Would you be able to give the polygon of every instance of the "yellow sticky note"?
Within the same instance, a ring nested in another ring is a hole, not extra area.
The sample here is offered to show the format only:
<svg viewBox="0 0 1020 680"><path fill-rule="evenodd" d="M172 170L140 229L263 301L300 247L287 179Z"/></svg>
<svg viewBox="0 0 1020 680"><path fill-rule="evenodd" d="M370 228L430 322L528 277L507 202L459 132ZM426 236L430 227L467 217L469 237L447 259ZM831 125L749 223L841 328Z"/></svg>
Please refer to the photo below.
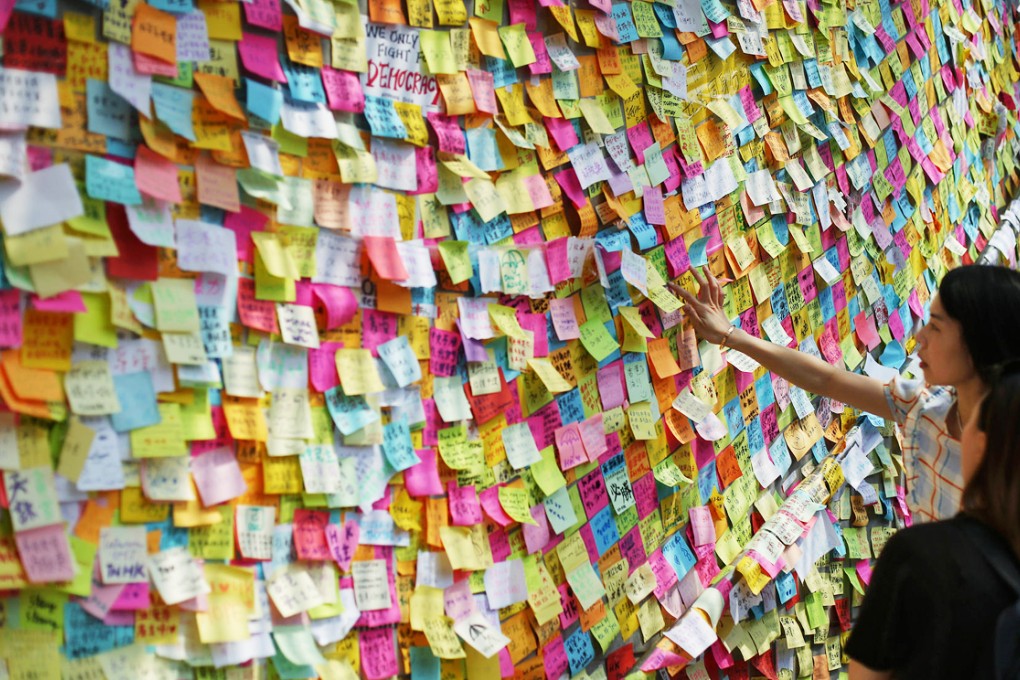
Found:
<svg viewBox="0 0 1020 680"><path fill-rule="evenodd" d="M536 58L532 45L526 33L524 22L507 26L503 26L498 29L499 36L514 67L519 68L534 63Z"/></svg>
<svg viewBox="0 0 1020 680"><path fill-rule="evenodd" d="M192 333L200 331L200 324L194 287L194 279L170 279L162 278L150 284L155 309L157 329L161 331Z"/></svg>
<svg viewBox="0 0 1020 680"><path fill-rule="evenodd" d="M501 506L508 516L520 523L537 525L537 523L531 515L530 508L529 499L527 491L521 488L502 486L498 490L498 496Z"/></svg>
<svg viewBox="0 0 1020 680"><path fill-rule="evenodd" d="M336 363L342 387L346 395L352 396L384 391L384 387L379 376L371 351L367 349L339 349L336 355Z"/></svg>
<svg viewBox="0 0 1020 680"><path fill-rule="evenodd" d="M439 251L452 283L457 284L470 279L473 273L472 265L468 252L468 241L454 241L444 240L439 243Z"/></svg>
<svg viewBox="0 0 1020 680"><path fill-rule="evenodd" d="M146 458L180 456L186 455L188 451L184 436L179 404L169 403L159 403L158 408L161 419L159 424L137 429L130 432L130 438L133 456L137 458Z"/></svg>

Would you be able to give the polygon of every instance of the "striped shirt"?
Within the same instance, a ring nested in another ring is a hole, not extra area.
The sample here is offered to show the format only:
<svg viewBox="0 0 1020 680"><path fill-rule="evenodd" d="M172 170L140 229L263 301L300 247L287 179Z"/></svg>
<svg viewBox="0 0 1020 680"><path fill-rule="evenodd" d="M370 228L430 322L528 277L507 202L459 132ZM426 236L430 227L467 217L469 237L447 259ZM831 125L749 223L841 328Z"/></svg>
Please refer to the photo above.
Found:
<svg viewBox="0 0 1020 680"><path fill-rule="evenodd" d="M942 386L926 386L923 381L905 380L898 376L885 385L885 395L897 427L897 436L901 446L906 477L906 502L916 522L925 522L952 518L960 509L964 484L961 467L961 443L949 434L947 419L951 406L956 400L955 389Z"/></svg>

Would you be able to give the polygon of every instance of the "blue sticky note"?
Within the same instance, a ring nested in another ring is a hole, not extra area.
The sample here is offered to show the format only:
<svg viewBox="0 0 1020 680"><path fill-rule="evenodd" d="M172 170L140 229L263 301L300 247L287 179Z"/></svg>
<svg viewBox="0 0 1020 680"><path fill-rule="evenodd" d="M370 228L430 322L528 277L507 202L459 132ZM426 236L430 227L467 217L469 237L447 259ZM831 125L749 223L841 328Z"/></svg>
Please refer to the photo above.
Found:
<svg viewBox="0 0 1020 680"><path fill-rule="evenodd" d="M325 393L325 397L327 408L334 422L343 435L347 436L380 419L378 413L368 405L367 400L362 396L347 396L338 385Z"/></svg>
<svg viewBox="0 0 1020 680"><path fill-rule="evenodd" d="M135 158L137 150L137 144L129 142L124 142L112 137L107 137L107 155L121 158L131 160Z"/></svg>
<svg viewBox="0 0 1020 680"><path fill-rule="evenodd" d="M191 141L196 141L192 123L192 115L194 91L159 83L154 81L151 91L156 117L164 123L175 133Z"/></svg>
<svg viewBox="0 0 1020 680"><path fill-rule="evenodd" d="M410 435L410 430L407 422L403 420L397 420L383 426L383 451L390 465L398 472L406 469L421 462L414 450Z"/></svg>
<svg viewBox="0 0 1020 680"><path fill-rule="evenodd" d="M92 155L86 155L86 192L93 199L105 200L126 205L138 205L142 203L141 197L136 185L133 167Z"/></svg>
<svg viewBox="0 0 1020 680"><path fill-rule="evenodd" d="M62 649L68 659L78 659L95 655L103 652L133 644L134 640L134 626L109 626L87 613L77 603L68 603L64 605L65 643Z"/></svg>
<svg viewBox="0 0 1020 680"><path fill-rule="evenodd" d="M706 251L709 239L709 237L702 237L691 244L688 249L689 258L692 266L700 267L707 265L707 255Z"/></svg>
<svg viewBox="0 0 1020 680"><path fill-rule="evenodd" d="M407 135L407 130L396 111L392 101L386 98L367 95L364 114L369 123L373 136L397 139L405 139Z"/></svg>
<svg viewBox="0 0 1020 680"><path fill-rule="evenodd" d="M57 4L56 0L17 0L14 7L15 10L27 13L46 17L52 19L56 18L57 14ZM101 6L105 8L106 4Z"/></svg>
<svg viewBox="0 0 1020 680"><path fill-rule="evenodd" d="M780 572L775 579L777 594L781 603L785 604L796 595L796 580L792 573Z"/></svg>
<svg viewBox="0 0 1020 680"><path fill-rule="evenodd" d="M316 673L312 666L295 664L280 652L278 651L272 658L273 665L277 673L282 680L305 680L306 678L315 677Z"/></svg>
<svg viewBox="0 0 1020 680"><path fill-rule="evenodd" d="M440 680L441 676L441 660L433 655L431 649L427 647L410 647L410 658L411 674L412 680Z"/></svg>
<svg viewBox="0 0 1020 680"><path fill-rule="evenodd" d="M612 19L615 21L620 43L627 43L640 39L633 20L632 11L630 3L624 2L612 3Z"/></svg>
<svg viewBox="0 0 1020 680"><path fill-rule="evenodd" d="M608 505L590 519L590 526L597 548L600 557L604 555L611 547L619 541L619 535L617 526L612 511L611 507Z"/></svg>
<svg viewBox="0 0 1020 680"><path fill-rule="evenodd" d="M124 432L157 424L161 422L157 404L156 394L152 383L151 374L147 372L137 372L114 376L113 381L118 400L121 406L121 411L112 415L111 420L113 428L116 432Z"/></svg>
<svg viewBox="0 0 1020 680"><path fill-rule="evenodd" d="M594 660L595 656L590 634L579 628L573 634L564 639L564 646L568 659L572 675L579 673L583 669Z"/></svg>
<svg viewBox="0 0 1020 680"><path fill-rule="evenodd" d="M271 124L276 124L279 120L283 102L283 93L274 88L250 79L245 79L246 87L246 106L248 111Z"/></svg>
<svg viewBox="0 0 1020 680"><path fill-rule="evenodd" d="M487 127L477 127L466 130L467 148L469 159L484 171L498 171L502 164L498 150L495 130Z"/></svg>
<svg viewBox="0 0 1020 680"><path fill-rule="evenodd" d="M148 4L163 11L176 14L185 14L194 11L194 5L192 0L150 0Z"/></svg>
<svg viewBox="0 0 1020 680"><path fill-rule="evenodd" d="M131 136L131 130L136 124L134 120L134 110L130 103L114 92L106 81L88 79L86 85L86 100L88 127L89 132L117 138L123 140L129 140Z"/></svg>
<svg viewBox="0 0 1020 680"><path fill-rule="evenodd" d="M906 357L905 351L901 344L895 340L886 345L879 359L881 364L890 368L900 369Z"/></svg>
<svg viewBox="0 0 1020 680"><path fill-rule="evenodd" d="M284 60L283 68L285 72L291 97L296 100L313 103L326 103L326 98L322 83L320 71L312 67Z"/></svg>
<svg viewBox="0 0 1020 680"><path fill-rule="evenodd" d="M684 538L682 531L677 531L667 538L662 547L662 555L668 562L676 574L678 579L683 579L690 569L694 567L697 561L696 557Z"/></svg>

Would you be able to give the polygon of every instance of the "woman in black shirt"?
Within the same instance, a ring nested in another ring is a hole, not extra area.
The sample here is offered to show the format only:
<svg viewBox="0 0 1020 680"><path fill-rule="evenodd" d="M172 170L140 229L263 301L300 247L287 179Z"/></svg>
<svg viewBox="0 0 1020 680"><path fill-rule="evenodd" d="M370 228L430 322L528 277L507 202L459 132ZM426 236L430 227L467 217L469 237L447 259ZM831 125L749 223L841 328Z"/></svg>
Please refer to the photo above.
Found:
<svg viewBox="0 0 1020 680"><path fill-rule="evenodd" d="M1017 601L1017 594L1000 576L971 538L976 527L967 528L968 523L981 522L1014 560L1020 553L1020 363L1011 362L993 369L988 392L967 423L962 434L962 470L966 485L963 496L963 511L952 519L912 527L896 533L882 552L848 644L851 680L967 678L994 678L993 659L996 620L1004 609Z"/></svg>

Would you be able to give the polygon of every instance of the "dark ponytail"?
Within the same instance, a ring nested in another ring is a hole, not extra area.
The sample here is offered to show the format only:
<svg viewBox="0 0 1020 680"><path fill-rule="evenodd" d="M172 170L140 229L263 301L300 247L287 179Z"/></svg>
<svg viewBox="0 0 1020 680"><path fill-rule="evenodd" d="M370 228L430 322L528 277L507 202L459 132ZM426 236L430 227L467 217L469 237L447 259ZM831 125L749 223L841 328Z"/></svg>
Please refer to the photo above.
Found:
<svg viewBox="0 0 1020 680"><path fill-rule="evenodd" d="M1006 361L1020 356L1020 272L1002 266L984 265L969 265L950 270L944 277L938 289L939 298L947 314L961 324L963 339L978 375L986 382L993 367Z"/></svg>

